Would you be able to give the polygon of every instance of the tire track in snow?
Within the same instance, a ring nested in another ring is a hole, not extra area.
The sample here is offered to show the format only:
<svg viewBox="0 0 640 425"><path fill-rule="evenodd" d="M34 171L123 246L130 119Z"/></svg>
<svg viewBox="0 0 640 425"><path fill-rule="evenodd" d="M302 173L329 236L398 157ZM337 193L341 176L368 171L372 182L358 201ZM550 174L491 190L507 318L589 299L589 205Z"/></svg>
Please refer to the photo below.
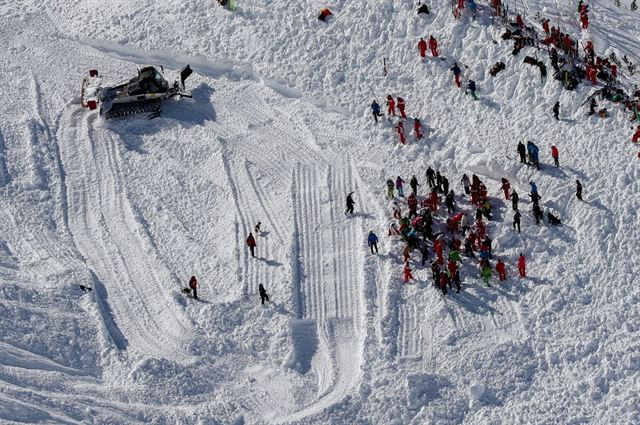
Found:
<svg viewBox="0 0 640 425"><path fill-rule="evenodd" d="M112 134L103 129L96 131L91 128L96 119L80 110L69 109L65 113L60 138L60 154L66 173L69 228L75 244L90 270L102 284L109 299L101 302L111 309L118 327L128 344L127 349L143 356L151 356L184 362L191 357L187 349L193 337L192 324L171 294L174 283L170 273L156 258L150 241L144 239L144 230L140 228L129 202L121 170L119 157Z"/></svg>

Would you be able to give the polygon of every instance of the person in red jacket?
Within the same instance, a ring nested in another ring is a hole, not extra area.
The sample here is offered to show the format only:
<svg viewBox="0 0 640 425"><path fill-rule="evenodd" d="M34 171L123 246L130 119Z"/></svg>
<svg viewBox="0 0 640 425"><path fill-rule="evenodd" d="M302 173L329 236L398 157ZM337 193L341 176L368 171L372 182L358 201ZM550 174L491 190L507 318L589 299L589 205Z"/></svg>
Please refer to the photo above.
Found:
<svg viewBox="0 0 640 425"><path fill-rule="evenodd" d="M525 25L525 24L521 15L519 13L516 17L516 23L519 28L524 29Z"/></svg>
<svg viewBox="0 0 640 425"><path fill-rule="evenodd" d="M444 242L440 239L436 239L434 243L434 249L436 253L437 257L437 261L440 265L444 264L443 250L443 246Z"/></svg>
<svg viewBox="0 0 640 425"><path fill-rule="evenodd" d="M249 233L249 235L246 241L247 246L250 248L251 253L252 257L255 257L255 252L256 242L254 237L252 233Z"/></svg>
<svg viewBox="0 0 640 425"><path fill-rule="evenodd" d="M640 141L640 125L638 125L636 129L636 131L632 138L632 142L634 143L638 143L636 142Z"/></svg>
<svg viewBox="0 0 640 425"><path fill-rule="evenodd" d="M190 279L189 283L189 287L193 293L193 295L194 299L198 299L197 290L197 284L198 284L197 280L195 276L192 276Z"/></svg>
<svg viewBox="0 0 640 425"><path fill-rule="evenodd" d="M411 218L414 216L417 216L417 207L418 203L417 198L413 192L407 199L409 211L408 217Z"/></svg>
<svg viewBox="0 0 640 425"><path fill-rule="evenodd" d="M326 22L329 17L333 15L331 11L327 8L323 8L320 13L318 17L318 19L324 22Z"/></svg>
<svg viewBox="0 0 640 425"><path fill-rule="evenodd" d="M387 112L391 117L391 115L395 116L395 101L391 95L388 95L387 98Z"/></svg>
<svg viewBox="0 0 640 425"><path fill-rule="evenodd" d="M501 180L502 184L501 185L501 189L503 190L504 194L506 200L510 199L510 183L506 178L502 178Z"/></svg>
<svg viewBox="0 0 640 425"><path fill-rule="evenodd" d="M426 56L427 44L423 37L421 37L419 42L418 43L418 49L422 58L425 58Z"/></svg>
<svg viewBox="0 0 640 425"><path fill-rule="evenodd" d="M448 267L451 276L455 275L455 274L457 270L457 263L453 259L449 259L448 262Z"/></svg>
<svg viewBox="0 0 640 425"><path fill-rule="evenodd" d="M404 120L406 118L405 109L405 103L403 98L402 97L398 97L397 100L397 106L401 116Z"/></svg>
<svg viewBox="0 0 640 425"><path fill-rule="evenodd" d="M523 253L521 253L518 260L518 268L520 277L526 277L526 261L525 257Z"/></svg>
<svg viewBox="0 0 640 425"><path fill-rule="evenodd" d="M438 49L438 44L436 39L432 36L430 36L429 41L429 47L431 51L431 53L433 57L437 57L439 56Z"/></svg>
<svg viewBox="0 0 640 425"><path fill-rule="evenodd" d="M505 264L502 260L498 260L497 264L496 265L496 271L498 272L499 276L499 280L502 281L506 280L506 268Z"/></svg>
<svg viewBox="0 0 640 425"><path fill-rule="evenodd" d="M404 284L408 283L408 281L413 279L412 271L407 262L405 264L403 272Z"/></svg>
<svg viewBox="0 0 640 425"><path fill-rule="evenodd" d="M421 139L423 136L422 132L422 128L420 120L417 118L415 118L414 121L414 131L417 139Z"/></svg>
<svg viewBox="0 0 640 425"><path fill-rule="evenodd" d="M404 130L404 126L402 122L398 122L396 126L396 130L398 133L400 141L401 144L405 145L406 143Z"/></svg>
<svg viewBox="0 0 640 425"><path fill-rule="evenodd" d="M544 32L548 35L550 32L549 23L549 19L547 19L545 18L542 23L542 25Z"/></svg>
<svg viewBox="0 0 640 425"><path fill-rule="evenodd" d="M559 152L556 146L554 145L551 146L551 151L552 157L554 160L554 165L557 167L559 167Z"/></svg>
<svg viewBox="0 0 640 425"><path fill-rule="evenodd" d="M586 69L587 79L591 81L594 86L597 84L597 71L595 67L591 65L587 65Z"/></svg>

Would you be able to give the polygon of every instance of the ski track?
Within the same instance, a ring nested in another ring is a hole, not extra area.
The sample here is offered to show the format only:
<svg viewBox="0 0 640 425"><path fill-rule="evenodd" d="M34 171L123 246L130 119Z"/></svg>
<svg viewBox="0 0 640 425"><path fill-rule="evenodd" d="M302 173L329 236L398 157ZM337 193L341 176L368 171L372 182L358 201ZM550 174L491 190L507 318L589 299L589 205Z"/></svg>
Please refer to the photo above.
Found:
<svg viewBox="0 0 640 425"><path fill-rule="evenodd" d="M109 298L108 306L113 312L117 325L128 343L127 348L142 355L183 361L190 358L187 348L194 335L191 322L171 296L171 288L174 284L171 274L160 262L153 251L151 242L144 239L145 233L136 220L127 196L116 145L117 141L110 132L98 128L94 130L95 118L72 106L65 114L63 129L60 138L60 151L67 177L67 200L70 230L78 249L89 268L104 286Z"/></svg>

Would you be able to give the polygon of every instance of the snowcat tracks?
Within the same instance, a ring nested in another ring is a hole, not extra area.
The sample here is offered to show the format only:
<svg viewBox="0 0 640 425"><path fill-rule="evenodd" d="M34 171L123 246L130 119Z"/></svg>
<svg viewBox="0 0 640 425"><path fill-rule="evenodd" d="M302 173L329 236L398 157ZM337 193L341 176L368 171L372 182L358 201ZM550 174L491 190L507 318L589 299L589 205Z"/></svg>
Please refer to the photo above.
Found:
<svg viewBox="0 0 640 425"><path fill-rule="evenodd" d="M111 109L104 114L104 118L107 119L130 116L133 115L146 113L150 113L148 120L159 116L161 112L161 99L156 101L148 102L137 104L117 105L113 105Z"/></svg>

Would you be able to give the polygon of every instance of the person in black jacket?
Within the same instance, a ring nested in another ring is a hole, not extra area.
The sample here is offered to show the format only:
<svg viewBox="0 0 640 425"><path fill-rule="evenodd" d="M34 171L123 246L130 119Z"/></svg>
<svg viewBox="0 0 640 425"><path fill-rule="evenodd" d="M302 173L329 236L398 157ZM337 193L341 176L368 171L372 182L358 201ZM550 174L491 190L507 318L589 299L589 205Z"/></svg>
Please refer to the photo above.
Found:
<svg viewBox="0 0 640 425"><path fill-rule="evenodd" d="M520 158L520 162L524 164L527 164L526 153L526 148L524 144L520 141L517 148Z"/></svg>
<svg viewBox="0 0 640 425"><path fill-rule="evenodd" d="M352 194L355 192L352 192L348 194L346 200L347 209L345 213L346 214L353 214L354 212L354 208L355 202L352 197Z"/></svg>
<svg viewBox="0 0 640 425"><path fill-rule="evenodd" d="M558 100L554 105L553 108L553 113L556 120L559 120L559 110L560 104Z"/></svg>
<svg viewBox="0 0 640 425"><path fill-rule="evenodd" d="M514 231L517 227L517 229L520 234L521 230L521 215L519 211L517 210L516 210L513 217L513 225Z"/></svg>
<svg viewBox="0 0 640 425"><path fill-rule="evenodd" d="M513 210L516 211L518 210L518 206L519 196L515 190L512 191L511 197Z"/></svg>
<svg viewBox="0 0 640 425"><path fill-rule="evenodd" d="M427 168L426 174L428 182L429 188L432 188L436 186L434 170L430 167Z"/></svg>
<svg viewBox="0 0 640 425"><path fill-rule="evenodd" d="M576 180L576 197L580 200L582 201L582 186L580 181L578 180Z"/></svg>
<svg viewBox="0 0 640 425"><path fill-rule="evenodd" d="M259 284L259 293L261 298L261 302L263 306L265 302L265 301L269 302L269 297L266 291L266 290L262 284Z"/></svg>

